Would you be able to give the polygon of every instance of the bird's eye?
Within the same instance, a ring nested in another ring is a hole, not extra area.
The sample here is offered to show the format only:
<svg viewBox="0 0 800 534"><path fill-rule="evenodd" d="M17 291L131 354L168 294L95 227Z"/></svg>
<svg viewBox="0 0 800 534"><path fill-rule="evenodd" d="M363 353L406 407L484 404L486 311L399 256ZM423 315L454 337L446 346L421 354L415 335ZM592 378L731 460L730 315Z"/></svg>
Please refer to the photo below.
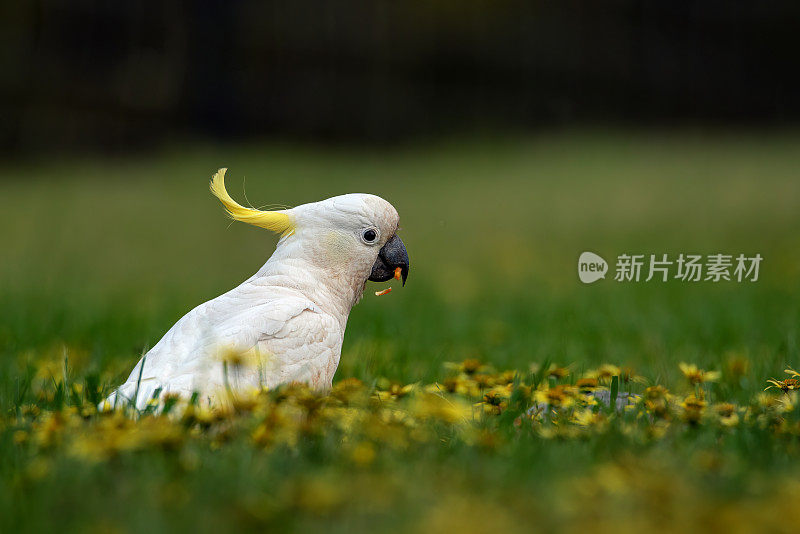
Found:
<svg viewBox="0 0 800 534"><path fill-rule="evenodd" d="M368 229L364 231L362 235L363 239L366 243L370 243L374 242L377 238L377 232L373 229Z"/></svg>

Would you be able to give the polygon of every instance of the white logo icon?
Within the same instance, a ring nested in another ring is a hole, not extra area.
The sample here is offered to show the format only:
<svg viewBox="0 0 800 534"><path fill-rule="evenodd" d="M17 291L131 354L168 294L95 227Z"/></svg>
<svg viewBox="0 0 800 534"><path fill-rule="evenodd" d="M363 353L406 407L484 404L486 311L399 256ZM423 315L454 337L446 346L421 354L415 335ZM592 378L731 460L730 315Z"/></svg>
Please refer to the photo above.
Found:
<svg viewBox="0 0 800 534"><path fill-rule="evenodd" d="M578 274L580 281L586 284L592 283L604 277L608 270L608 264L604 259L596 254L587 251L582 253L578 260Z"/></svg>

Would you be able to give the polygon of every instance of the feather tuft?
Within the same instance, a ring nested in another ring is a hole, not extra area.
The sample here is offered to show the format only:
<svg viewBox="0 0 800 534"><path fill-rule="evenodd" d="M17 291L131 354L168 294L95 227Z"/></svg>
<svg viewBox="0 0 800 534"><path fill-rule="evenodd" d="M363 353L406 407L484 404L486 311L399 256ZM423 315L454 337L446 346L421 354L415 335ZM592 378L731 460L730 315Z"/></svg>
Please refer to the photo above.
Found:
<svg viewBox="0 0 800 534"><path fill-rule="evenodd" d="M276 211L265 211L245 207L234 201L225 188L224 179L227 168L220 168L211 179L210 187L211 191L222 203L231 219L264 228L283 235L287 235L293 233L294 225L290 216L284 210Z"/></svg>

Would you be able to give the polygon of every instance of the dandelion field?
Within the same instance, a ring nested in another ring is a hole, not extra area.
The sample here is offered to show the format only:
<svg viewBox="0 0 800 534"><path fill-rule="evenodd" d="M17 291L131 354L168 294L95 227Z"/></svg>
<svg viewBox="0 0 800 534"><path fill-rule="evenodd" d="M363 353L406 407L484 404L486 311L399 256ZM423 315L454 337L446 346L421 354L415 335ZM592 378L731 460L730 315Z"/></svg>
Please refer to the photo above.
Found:
<svg viewBox="0 0 800 534"><path fill-rule="evenodd" d="M644 531L794 532L800 496L800 408L797 393L800 257L796 231L800 226L800 152L796 133L722 134L585 131L523 139L475 140L389 149L310 148L279 144L178 147L155 154L6 164L0 169L3 239L0 283L0 530L85 532L248 531L329 532ZM275 240L264 231L228 222L207 190L207 179L221 166L229 166L230 193L255 205L301 203L345 192L372 192L390 200L401 214L402 237L412 258L409 284L377 299L372 282L351 315L333 390L323 394L295 384L255 394L238 394L214 409L170 399L166 414L97 413L95 406L184 312L243 281L267 259ZM610 260L621 253L761 254L764 258L758 282L615 282L612 276L588 286L576 277L576 257L587 249ZM631 398L617 411L594 397L614 391Z"/></svg>

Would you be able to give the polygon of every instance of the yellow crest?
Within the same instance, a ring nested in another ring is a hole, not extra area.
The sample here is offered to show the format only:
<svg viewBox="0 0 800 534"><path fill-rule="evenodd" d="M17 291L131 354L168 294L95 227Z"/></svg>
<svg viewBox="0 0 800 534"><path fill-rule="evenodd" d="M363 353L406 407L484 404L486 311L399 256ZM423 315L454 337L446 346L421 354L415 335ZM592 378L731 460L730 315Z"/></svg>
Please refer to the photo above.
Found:
<svg viewBox="0 0 800 534"><path fill-rule="evenodd" d="M223 204L228 214L232 219L267 229L285 235L290 234L293 230L293 224L289 215L283 211L264 211L252 208L242 206L232 199L225 188L224 179L227 168L221 168L215 174L212 179L210 185L210 189L213 195L217 197Z"/></svg>

